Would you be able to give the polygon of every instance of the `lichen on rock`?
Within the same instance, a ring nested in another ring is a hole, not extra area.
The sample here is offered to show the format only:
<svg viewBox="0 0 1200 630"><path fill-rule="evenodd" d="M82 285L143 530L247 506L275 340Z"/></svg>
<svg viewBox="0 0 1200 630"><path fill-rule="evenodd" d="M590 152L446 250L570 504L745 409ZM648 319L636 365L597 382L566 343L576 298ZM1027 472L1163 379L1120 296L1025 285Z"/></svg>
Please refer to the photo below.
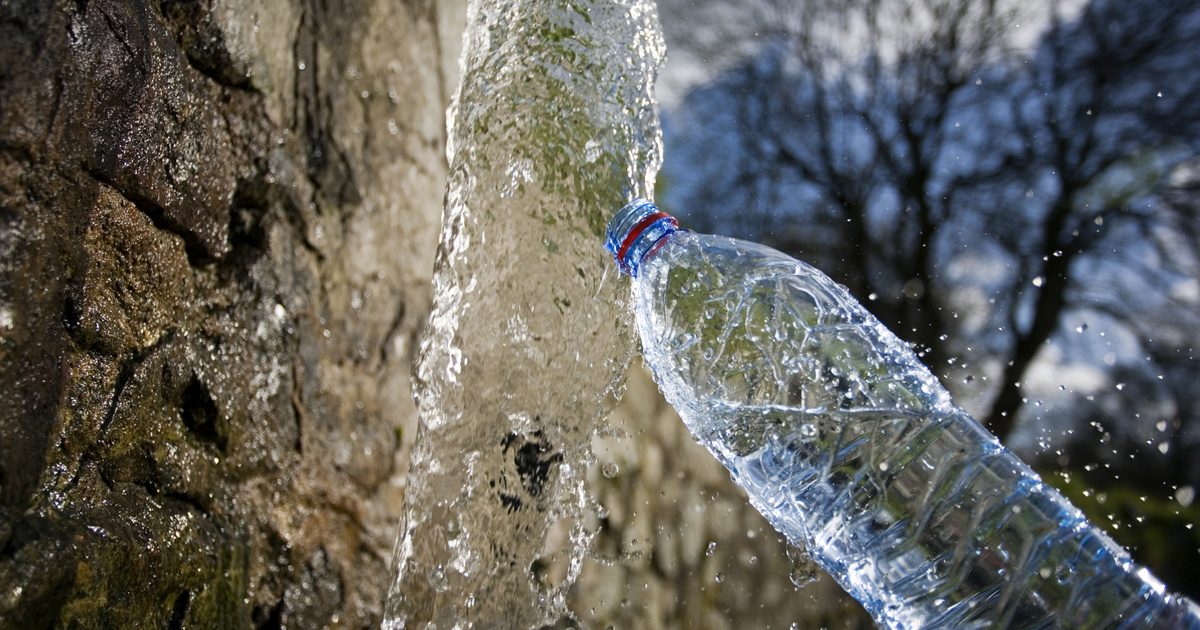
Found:
<svg viewBox="0 0 1200 630"><path fill-rule="evenodd" d="M414 417L408 386L413 339L429 308L428 286L445 173L443 114L457 42L458 3L366 0L333 6L313 0L119 3L112 0L35 2L26 0L0 4L0 303L0 511L0 627L361 627L378 623L401 500Z"/></svg>

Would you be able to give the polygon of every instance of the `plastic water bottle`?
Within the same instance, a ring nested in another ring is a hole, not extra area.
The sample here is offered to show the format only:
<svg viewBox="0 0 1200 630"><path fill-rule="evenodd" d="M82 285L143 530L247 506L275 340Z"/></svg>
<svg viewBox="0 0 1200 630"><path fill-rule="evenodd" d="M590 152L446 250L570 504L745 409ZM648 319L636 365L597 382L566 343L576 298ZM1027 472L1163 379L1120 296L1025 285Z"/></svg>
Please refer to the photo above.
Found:
<svg viewBox="0 0 1200 630"><path fill-rule="evenodd" d="M632 276L636 320L645 359L665 396L695 435L729 470L755 507L789 540L801 546L885 628L1200 628L1200 609L1187 598L1170 593L1147 570L1134 564L1128 554L959 407L911 351L839 286L816 269L769 248L742 241L678 230L676 220L642 199L622 208L608 226L606 245L622 273Z"/></svg>

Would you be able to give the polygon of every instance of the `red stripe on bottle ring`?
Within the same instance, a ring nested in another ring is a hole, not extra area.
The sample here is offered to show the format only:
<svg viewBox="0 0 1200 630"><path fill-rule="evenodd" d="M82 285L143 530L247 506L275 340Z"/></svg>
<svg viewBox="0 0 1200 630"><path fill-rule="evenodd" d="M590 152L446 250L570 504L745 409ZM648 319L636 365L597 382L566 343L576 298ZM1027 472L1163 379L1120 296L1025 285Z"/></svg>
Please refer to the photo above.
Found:
<svg viewBox="0 0 1200 630"><path fill-rule="evenodd" d="M629 249L643 231L659 220L665 218L669 219L673 227L678 227L677 220L664 212L659 211L646 216L634 226L623 241L618 251L617 256L618 260L623 261Z"/></svg>

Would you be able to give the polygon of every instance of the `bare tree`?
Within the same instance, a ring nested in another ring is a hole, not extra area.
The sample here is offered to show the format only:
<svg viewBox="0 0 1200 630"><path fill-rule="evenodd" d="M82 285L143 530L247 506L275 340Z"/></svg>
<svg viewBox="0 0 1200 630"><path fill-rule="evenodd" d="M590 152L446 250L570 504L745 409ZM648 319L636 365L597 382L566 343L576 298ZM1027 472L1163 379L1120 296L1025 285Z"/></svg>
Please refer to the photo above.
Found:
<svg viewBox="0 0 1200 630"><path fill-rule="evenodd" d="M693 213L703 227L751 235L817 262L845 284L892 328L915 345L937 374L968 397L996 434L1010 436L1029 394L1021 388L1040 351L1063 329L1064 319L1092 307L1090 295L1105 289L1090 270L1148 230L1169 230L1182 210L1166 205L1147 206L1174 160L1195 153L1199 79L1185 68L1200 60L1190 42L1199 31L1197 7L1181 0L1136 6L1097 0L1073 13L1058 5L980 0L866 0L830 6L762 2L745 12L762 23L742 28L757 34L762 45L711 84L688 95L668 134L667 201ZM1014 41L1012 33L1040 12L1048 27L1035 42ZM696 36L703 57L718 48ZM950 376L984 377L965 386ZM724 208L742 209L731 222Z"/></svg>
<svg viewBox="0 0 1200 630"><path fill-rule="evenodd" d="M1191 456L1200 441L1200 400L1194 392L1200 371L1194 352L1200 323L1200 140L1199 5L1181 0L1129 3L1108 0L1048 4L1018 0L855 0L840 3L752 1L713 32L666 17L668 40L721 71L667 112L663 202L700 228L764 241L817 264L843 283L918 352L961 402L1002 437L1018 443L1061 488L1179 590L1199 592L1194 573L1200 468Z"/></svg>

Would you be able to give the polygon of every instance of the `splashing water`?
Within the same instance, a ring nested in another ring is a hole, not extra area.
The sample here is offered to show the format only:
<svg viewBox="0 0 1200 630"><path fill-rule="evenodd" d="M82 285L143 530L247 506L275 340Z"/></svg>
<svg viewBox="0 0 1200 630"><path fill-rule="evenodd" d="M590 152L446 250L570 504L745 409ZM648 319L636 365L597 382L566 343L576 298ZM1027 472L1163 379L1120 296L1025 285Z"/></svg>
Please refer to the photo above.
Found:
<svg viewBox="0 0 1200 630"><path fill-rule="evenodd" d="M471 0L462 65L462 80L449 115L450 182L434 279L434 311L420 350L415 379L422 424L411 462L405 519L396 547L396 573L385 608L385 629L432 622L439 627L470 627L476 623L526 627L552 622L565 612L565 592L577 574L590 536L580 518L587 503L583 483L591 434L602 417L602 401L632 353L631 337L613 305L625 300L617 282L602 282L610 263L597 248L609 212L634 195L648 195L662 155L657 113L650 89L664 50L654 5L651 1Z"/></svg>

